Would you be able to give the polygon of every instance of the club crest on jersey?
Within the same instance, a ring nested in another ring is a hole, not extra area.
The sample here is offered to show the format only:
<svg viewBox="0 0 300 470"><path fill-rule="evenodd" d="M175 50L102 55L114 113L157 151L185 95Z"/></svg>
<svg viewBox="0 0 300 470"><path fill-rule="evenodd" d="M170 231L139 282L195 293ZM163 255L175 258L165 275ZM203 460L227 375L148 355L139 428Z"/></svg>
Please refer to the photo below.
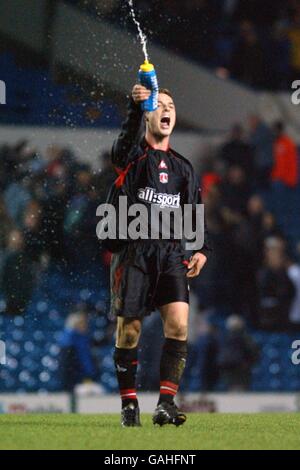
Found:
<svg viewBox="0 0 300 470"><path fill-rule="evenodd" d="M168 167L164 160L163 159L160 163L159 167L157 167L161 170L165 170L169 168Z"/></svg>
<svg viewBox="0 0 300 470"><path fill-rule="evenodd" d="M160 183L165 184L169 183L168 182L168 178L169 178L168 174L163 172L164 173L160 173L159 177L160 181Z"/></svg>

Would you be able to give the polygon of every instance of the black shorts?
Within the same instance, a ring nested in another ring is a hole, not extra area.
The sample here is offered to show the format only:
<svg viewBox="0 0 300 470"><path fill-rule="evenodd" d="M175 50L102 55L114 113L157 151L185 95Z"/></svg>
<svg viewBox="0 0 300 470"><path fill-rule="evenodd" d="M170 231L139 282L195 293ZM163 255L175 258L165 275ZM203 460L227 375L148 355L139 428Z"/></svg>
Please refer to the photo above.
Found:
<svg viewBox="0 0 300 470"><path fill-rule="evenodd" d="M173 302L184 302L189 303L189 289L187 271L186 253L179 242L160 241L130 242L120 253L113 254L111 266L111 313L115 316L134 318L143 318L158 308Z"/></svg>

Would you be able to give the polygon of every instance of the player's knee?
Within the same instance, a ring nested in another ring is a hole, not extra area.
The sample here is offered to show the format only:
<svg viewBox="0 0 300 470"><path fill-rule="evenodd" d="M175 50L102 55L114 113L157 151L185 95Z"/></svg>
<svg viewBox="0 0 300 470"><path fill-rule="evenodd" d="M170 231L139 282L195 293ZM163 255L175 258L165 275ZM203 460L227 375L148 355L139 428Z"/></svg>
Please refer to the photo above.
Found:
<svg viewBox="0 0 300 470"><path fill-rule="evenodd" d="M128 322L121 324L123 325L119 328L118 341L120 347L127 348L133 348L137 346L139 341L141 330L141 325L140 321L136 320L134 321Z"/></svg>
<svg viewBox="0 0 300 470"><path fill-rule="evenodd" d="M171 339L175 339L181 341L186 341L188 336L188 328L187 324L183 323L172 322L168 324L167 324L165 328L165 336Z"/></svg>
<svg viewBox="0 0 300 470"><path fill-rule="evenodd" d="M129 348L133 348L137 346L139 338L139 336L136 330L134 329L128 329L124 332L123 339L124 347Z"/></svg>

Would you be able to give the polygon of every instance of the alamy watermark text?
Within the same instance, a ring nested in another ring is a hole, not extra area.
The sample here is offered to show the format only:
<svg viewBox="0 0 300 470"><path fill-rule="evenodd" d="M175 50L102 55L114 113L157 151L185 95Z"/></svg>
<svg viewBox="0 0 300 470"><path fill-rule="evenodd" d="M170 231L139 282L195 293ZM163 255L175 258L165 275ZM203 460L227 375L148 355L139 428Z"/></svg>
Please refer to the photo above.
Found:
<svg viewBox="0 0 300 470"><path fill-rule="evenodd" d="M117 206L109 204L101 204L97 210L97 216L101 219L97 226L97 235L100 240L128 240L132 241L141 240L180 240L184 241L186 250L196 251L202 249L205 241L204 214L204 204L190 204L180 205L180 199L179 195L158 194L154 189L146 188L147 189L139 192L139 199L144 200L147 204L128 204L128 200L127 196L120 196Z"/></svg>
<svg viewBox="0 0 300 470"><path fill-rule="evenodd" d="M5 105L6 103L6 85L4 81L0 80L0 105Z"/></svg>
<svg viewBox="0 0 300 470"><path fill-rule="evenodd" d="M300 80L297 80L292 83L292 89L295 90L292 94L291 98L292 104L296 105L300 105Z"/></svg>
<svg viewBox="0 0 300 470"><path fill-rule="evenodd" d="M0 342L0 365L6 365L6 347L5 342L1 341Z"/></svg>

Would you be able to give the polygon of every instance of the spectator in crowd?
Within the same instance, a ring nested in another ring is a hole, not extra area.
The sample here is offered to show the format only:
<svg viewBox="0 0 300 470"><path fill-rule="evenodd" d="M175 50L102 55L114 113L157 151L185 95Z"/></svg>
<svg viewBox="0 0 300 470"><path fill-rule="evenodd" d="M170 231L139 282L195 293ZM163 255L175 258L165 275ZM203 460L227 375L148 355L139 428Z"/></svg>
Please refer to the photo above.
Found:
<svg viewBox="0 0 300 470"><path fill-rule="evenodd" d="M288 30L288 37L290 41L291 47L291 81L298 80L300 75L300 7L299 5L293 16L291 24Z"/></svg>
<svg viewBox="0 0 300 470"><path fill-rule="evenodd" d="M65 176L66 172L66 168L64 164L64 149L56 145L52 145L48 147L46 154L47 162L46 174L50 178L57 179L61 179Z"/></svg>
<svg viewBox="0 0 300 470"><path fill-rule="evenodd" d="M291 82L291 45L287 31L285 23L278 23L274 28L272 33L271 42L271 46L270 69L273 70L273 84L275 89L282 90L286 90L290 88Z"/></svg>
<svg viewBox="0 0 300 470"><path fill-rule="evenodd" d="M256 344L246 332L246 327L243 319L237 316L232 316L228 318L226 326L227 332L224 340L221 344L218 361L220 372L228 390L232 392L241 392L249 390L251 385L252 370L259 358L259 349Z"/></svg>
<svg viewBox="0 0 300 470"><path fill-rule="evenodd" d="M224 179L220 186L221 192L221 198L223 207L228 211L232 213L233 217L242 215L246 213L248 200L251 194L251 188L247 178L245 170L239 165L229 167L227 171Z"/></svg>
<svg viewBox="0 0 300 470"><path fill-rule="evenodd" d="M8 215L6 205L2 197L0 197L0 258L2 259L5 250L9 232L11 231L13 227L13 223ZM1 265L1 261L0 262L0 267Z"/></svg>
<svg viewBox="0 0 300 470"><path fill-rule="evenodd" d="M32 261L25 250L23 233L17 230L12 230L9 235L7 249L3 262L1 276L1 290L5 296L6 306L6 313L10 315L19 315L23 314L31 298L35 279Z"/></svg>
<svg viewBox="0 0 300 470"><path fill-rule="evenodd" d="M255 241L256 247L253 251L258 253L260 250L256 244L261 242L261 237L262 223L265 212L265 205L264 201L261 196L257 194L253 194L248 200L247 209L247 216L248 214L247 220L251 229L251 236L254 235L254 238L258 238L260 241Z"/></svg>
<svg viewBox="0 0 300 470"><path fill-rule="evenodd" d="M202 196L205 197L208 193L211 194L216 190L218 191L217 187L221 184L222 180L222 179L218 173L212 170L211 170L202 175Z"/></svg>
<svg viewBox="0 0 300 470"><path fill-rule="evenodd" d="M191 304L188 341L189 355L186 370L183 381L182 388L195 391L210 391L214 390L218 382L219 374L217 363L218 345L218 330L210 321L211 310L208 308L204 310L202 306L199 310L199 299L195 289L192 289L190 295L190 306Z"/></svg>
<svg viewBox="0 0 300 470"><path fill-rule="evenodd" d="M100 203L99 196L94 184L93 176L88 166L82 166L77 172L75 176L75 188L71 197L68 202L64 217L64 235L69 261L76 264L89 263L90 260L96 260L99 249L99 242L95 234L95 229L98 221L96 215L97 208Z"/></svg>
<svg viewBox="0 0 300 470"><path fill-rule="evenodd" d="M60 364L64 390L69 391L73 391L76 385L86 382L92 382L96 379L97 371L93 360L91 348L91 339L89 333L89 329L87 316L81 312L77 312L70 315L67 319L65 329L62 333L60 340L61 352L61 357Z"/></svg>
<svg viewBox="0 0 300 470"><path fill-rule="evenodd" d="M236 224L232 226L232 242L234 258L233 266L235 271L235 285L239 285L239 289L234 294L235 307L234 312L248 319L253 326L257 323L257 299L256 276L258 270L260 266L263 249L263 231L262 227L265 210L263 201L260 196L254 194L249 200L247 206L247 214Z"/></svg>
<svg viewBox="0 0 300 470"><path fill-rule="evenodd" d="M64 226L65 214L68 203L68 189L64 181L60 179L47 182L52 186L49 189L48 194L42 200L42 220L41 231L43 238L45 248L50 258L58 262L62 262L66 260L66 250L64 236Z"/></svg>
<svg viewBox="0 0 300 470"><path fill-rule="evenodd" d="M234 19L237 21L244 21L246 20L254 22L257 26L268 27L272 27L279 18L281 17L283 8L287 4L286 0L265 0L263 3L259 0L238 0L234 1L235 5L234 12Z"/></svg>
<svg viewBox="0 0 300 470"><path fill-rule="evenodd" d="M258 274L258 281L259 303L258 309L259 315L259 326L263 329L270 331L284 331L288 330L290 313L292 305L295 299L296 291L293 283L289 278L286 261L285 244L284 240L273 238L266 240L265 247L265 260L264 265L260 270Z"/></svg>
<svg viewBox="0 0 300 470"><path fill-rule="evenodd" d="M287 269L288 276L294 286L295 292L295 297L292 303L290 310L290 315L289 317L292 327L300 328L300 267L299 263L295 260L293 258L289 257L287 261L288 271Z"/></svg>
<svg viewBox="0 0 300 470"><path fill-rule="evenodd" d="M231 70L233 77L244 82L250 86L257 88L262 88L267 86L267 67L265 54L254 25L248 21L241 22L240 31L240 37L233 55L231 67Z"/></svg>
<svg viewBox="0 0 300 470"><path fill-rule="evenodd" d="M228 309L233 308L232 301L235 292L234 287L235 274L232 263L233 257L232 253L233 245L231 227L223 213L221 204L222 198L219 185L210 186L210 190L205 195L203 199L206 209L206 213L207 223L213 248L213 252L210 261L194 284L194 288L199 300L200 309L219 309L217 308Z"/></svg>
<svg viewBox="0 0 300 470"><path fill-rule="evenodd" d="M15 225L21 227L21 222L23 219L24 212L27 205L31 200L30 192L27 187L23 184L23 175L15 175L16 180L11 182L7 187L4 193L4 197L5 203L9 217L11 218Z"/></svg>
<svg viewBox="0 0 300 470"><path fill-rule="evenodd" d="M200 390L206 392L213 391L217 385L219 380L218 356L219 350L219 336L217 328L203 315L199 315L199 312L193 323L193 334L195 337L189 344L190 355L188 359L187 368L187 372L193 379L193 383L192 387L193 391L198 391Z"/></svg>
<svg viewBox="0 0 300 470"><path fill-rule="evenodd" d="M205 342L202 360L202 369L200 372L200 377L202 385L202 390L205 392L210 392L214 391L219 381L220 377L220 373L218 365L219 343L219 332L217 327L212 324L209 324L204 338Z"/></svg>
<svg viewBox="0 0 300 470"><path fill-rule="evenodd" d="M253 149L254 153L255 182L256 187L260 189L267 188L270 180L270 176L273 165L273 146L274 138L273 133L269 127L264 123L260 117L256 115L249 116L250 132L249 143Z"/></svg>
<svg viewBox="0 0 300 470"><path fill-rule="evenodd" d="M244 132L243 127L237 124L233 128L229 139L222 148L220 156L222 162L224 163L227 170L232 167L237 166L241 167L244 171L247 176L249 182L252 182L253 172L253 155L250 147L246 142L244 138Z"/></svg>
<svg viewBox="0 0 300 470"><path fill-rule="evenodd" d="M270 211L265 211L263 215L262 224L262 240L265 240L271 237L275 237L280 239L284 239L284 234L278 226L277 221L273 213L269 212Z"/></svg>
<svg viewBox="0 0 300 470"><path fill-rule="evenodd" d="M274 216L265 209L265 205L262 197L254 193L248 201L247 210L247 215L237 225L233 227L232 232L234 253L236 278L235 284L240 286L234 297L236 304L235 311L244 317L248 319L252 326L257 326L259 322L257 309L258 295L257 284L256 280L258 271L260 270L262 261L264 254L264 244L267 237L276 236L283 241L283 236L281 232L278 228ZM286 244L282 241L284 248Z"/></svg>
<svg viewBox="0 0 300 470"><path fill-rule="evenodd" d="M274 164L271 177L273 182L278 182L289 188L294 188L297 186L299 177L298 170L298 154L297 147L292 138L287 135L283 122L277 122L274 128L276 137L274 145Z"/></svg>
<svg viewBox="0 0 300 470"><path fill-rule="evenodd" d="M41 206L38 201L32 200L28 205L25 211L24 216L23 226L25 250L28 257L33 261L38 263L41 259L41 257L45 250L41 232L41 222L42 210Z"/></svg>

